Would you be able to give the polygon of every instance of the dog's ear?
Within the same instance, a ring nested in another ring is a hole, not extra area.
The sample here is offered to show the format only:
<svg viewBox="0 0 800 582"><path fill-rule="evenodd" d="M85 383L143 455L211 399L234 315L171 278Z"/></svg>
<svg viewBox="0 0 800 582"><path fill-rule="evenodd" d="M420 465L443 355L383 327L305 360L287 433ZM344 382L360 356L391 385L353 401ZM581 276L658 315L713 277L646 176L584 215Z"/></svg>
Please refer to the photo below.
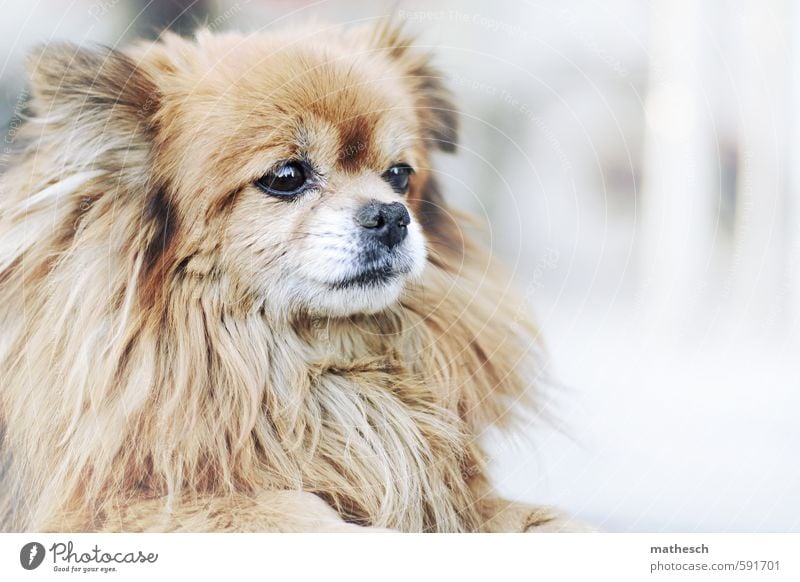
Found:
<svg viewBox="0 0 800 582"><path fill-rule="evenodd" d="M403 31L401 26L391 21L385 20L371 30L369 43L372 48L385 52L386 56L400 65L407 78L412 94L416 100L420 122L426 139L431 140L436 147L447 152L455 151L458 139L458 115L452 94L447 87L443 76L430 62L430 53L416 48L414 38Z"/></svg>
<svg viewBox="0 0 800 582"><path fill-rule="evenodd" d="M83 48L70 43L56 43L40 47L32 52L27 62L32 94L30 107L35 116L47 119L62 119L76 124L83 129L91 133L113 132L118 133L143 132L158 104L158 92L155 84L131 59L121 52L102 46Z"/></svg>

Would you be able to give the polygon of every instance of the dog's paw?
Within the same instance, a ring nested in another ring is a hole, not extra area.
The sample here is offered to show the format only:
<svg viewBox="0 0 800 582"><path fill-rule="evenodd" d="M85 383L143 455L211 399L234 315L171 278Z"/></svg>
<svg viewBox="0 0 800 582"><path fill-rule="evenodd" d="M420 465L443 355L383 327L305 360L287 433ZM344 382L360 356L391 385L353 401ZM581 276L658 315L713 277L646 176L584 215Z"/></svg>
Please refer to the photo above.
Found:
<svg viewBox="0 0 800 582"><path fill-rule="evenodd" d="M590 532L597 530L589 525L574 519L549 506L535 506L499 499L485 500L482 504L485 517L482 530L487 532L526 533Z"/></svg>
<svg viewBox="0 0 800 582"><path fill-rule="evenodd" d="M526 533L589 533L599 531L590 525L570 517L551 508L544 508L534 508L525 520L522 531Z"/></svg>

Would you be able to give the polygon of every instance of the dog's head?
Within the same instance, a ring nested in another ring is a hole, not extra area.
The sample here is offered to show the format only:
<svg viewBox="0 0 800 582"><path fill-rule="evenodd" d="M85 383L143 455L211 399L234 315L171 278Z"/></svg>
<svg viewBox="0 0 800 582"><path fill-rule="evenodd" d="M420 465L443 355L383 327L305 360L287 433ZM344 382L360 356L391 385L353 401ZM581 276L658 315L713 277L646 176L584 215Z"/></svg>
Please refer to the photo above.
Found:
<svg viewBox="0 0 800 582"><path fill-rule="evenodd" d="M158 294L177 280L219 281L229 294L224 300L284 313L303 312L333 316L375 312L398 300L406 284L423 273L427 244L438 236L448 218L432 183L429 155L433 149L452 150L455 146L455 115L447 91L426 57L392 26L382 25L367 30L325 31L319 29L245 36L201 33L192 41L171 35L126 52L48 47L32 58L33 109L41 118L61 119L71 127L68 156L92 160L91 169L109 174L121 190L115 196L117 236L141 242L140 265L142 288ZM78 217L78 229L91 229L92 214L104 206L93 202Z"/></svg>

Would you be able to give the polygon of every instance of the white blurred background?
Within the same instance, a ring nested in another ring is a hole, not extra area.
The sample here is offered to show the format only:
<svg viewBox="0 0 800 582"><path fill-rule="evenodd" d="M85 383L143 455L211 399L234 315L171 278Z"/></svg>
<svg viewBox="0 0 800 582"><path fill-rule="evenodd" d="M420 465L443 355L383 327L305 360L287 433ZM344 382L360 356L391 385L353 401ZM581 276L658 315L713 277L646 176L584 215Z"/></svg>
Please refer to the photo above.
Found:
<svg viewBox="0 0 800 582"><path fill-rule="evenodd" d="M3 3L0 24L0 110L11 139L24 102L23 55L34 43L58 39L116 44L169 27L186 32L201 24L214 29L267 30L314 16L349 26L392 13L436 53L436 61L449 76L463 114L462 144L457 157L442 157L440 167L448 199L482 218L490 246L510 265L548 344L557 385L544 391L545 405L558 424L532 423L521 438L487 434L495 483L505 495L528 501L552 503L609 531L800 531L800 371L796 359L800 331L800 71L800 5L789 0L690 0L389 2L192 0L19 0Z"/></svg>

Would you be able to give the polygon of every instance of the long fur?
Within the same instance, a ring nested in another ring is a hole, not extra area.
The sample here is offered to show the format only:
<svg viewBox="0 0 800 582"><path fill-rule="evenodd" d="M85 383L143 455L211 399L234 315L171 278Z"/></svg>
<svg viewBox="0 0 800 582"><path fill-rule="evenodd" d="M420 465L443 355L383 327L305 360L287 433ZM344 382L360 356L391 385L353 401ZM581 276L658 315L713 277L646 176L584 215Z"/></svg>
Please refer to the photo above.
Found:
<svg viewBox="0 0 800 582"><path fill-rule="evenodd" d="M335 316L274 307L234 268L226 244L238 235L227 226L248 203L236 197L237 187L210 195L202 184L223 182L226 165L246 158L247 143L226 158L216 146L214 161L187 154L191 141L208 150L202 127L191 127L189 112L205 106L209 125L226 113L210 100L216 83L227 84L216 56L232 45L253 52L297 41L297 32L270 40L201 34L195 42L172 36L123 52L65 46L46 49L31 56L32 116L24 128L15 165L2 179L0 206L0 418L3 427L0 525L5 530L249 529L210 521L213 504L228 499L227 511L266 492L295 491L314 494L347 523L411 531L480 531L491 517L484 510L491 495L477 438L488 425L507 423L511 409L527 402L539 369L536 334L504 276L462 227L463 221L447 207L424 163L408 202L422 224L428 243L428 263L422 278L408 283L400 300L375 313ZM437 73L396 27L383 25L336 38L344 55L358 51L365 66L395 68L417 116L416 154L425 161L433 149L454 149L455 111ZM296 240L275 243L288 249Z"/></svg>

